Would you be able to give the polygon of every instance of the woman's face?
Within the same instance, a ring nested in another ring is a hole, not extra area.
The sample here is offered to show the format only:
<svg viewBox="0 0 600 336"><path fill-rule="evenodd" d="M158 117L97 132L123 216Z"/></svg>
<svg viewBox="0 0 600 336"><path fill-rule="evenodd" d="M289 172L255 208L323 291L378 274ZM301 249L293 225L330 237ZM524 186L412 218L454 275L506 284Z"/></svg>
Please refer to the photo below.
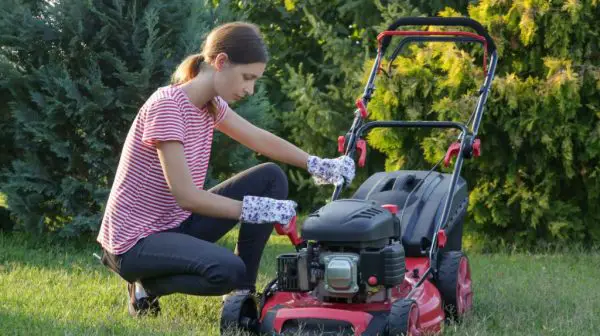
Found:
<svg viewBox="0 0 600 336"><path fill-rule="evenodd" d="M256 80L262 76L266 67L266 63L236 64L232 64L228 59L226 54L219 54L215 60L215 65L216 72L214 78L214 86L217 94L229 103L240 100L247 96L252 95L254 91Z"/></svg>

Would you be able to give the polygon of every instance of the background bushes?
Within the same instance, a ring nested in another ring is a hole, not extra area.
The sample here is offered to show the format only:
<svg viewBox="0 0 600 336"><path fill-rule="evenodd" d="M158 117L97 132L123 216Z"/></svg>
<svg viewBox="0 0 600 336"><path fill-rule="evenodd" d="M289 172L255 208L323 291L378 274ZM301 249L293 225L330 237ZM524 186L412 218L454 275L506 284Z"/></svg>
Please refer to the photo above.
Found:
<svg viewBox="0 0 600 336"><path fill-rule="evenodd" d="M257 94L235 108L247 118L293 142L312 154L330 157L337 156L335 139L350 127L354 100L361 94L375 54L375 36L397 17L426 15L469 16L485 25L495 40L499 54L498 68L480 130L482 157L466 162L463 172L472 190L467 230L492 244L512 243L527 247L542 242L600 242L599 203L600 108L599 29L600 10L597 1L453 1L449 2L342 0L324 2L315 0L210 1L61 1L49 6L41 1L7 0L0 7L0 98L9 103L0 107L0 167L3 171L1 191L7 195L8 205L18 227L33 230L51 230L66 235L97 231L125 135L140 105L153 90L166 83L176 65L186 54L197 51L204 35L214 26L226 21L249 20L261 26L272 57ZM466 121L475 106L476 93L483 78L481 47L446 44L414 45L394 61L390 78L380 76L370 109L371 119L444 120ZM369 135L369 167L360 170L352 190L374 170L428 168L440 159L457 134L442 132L376 130ZM208 186L264 159L217 134ZM333 188L316 188L304 170L286 167L291 183L292 197L300 203L301 211L311 211L327 200Z"/></svg>

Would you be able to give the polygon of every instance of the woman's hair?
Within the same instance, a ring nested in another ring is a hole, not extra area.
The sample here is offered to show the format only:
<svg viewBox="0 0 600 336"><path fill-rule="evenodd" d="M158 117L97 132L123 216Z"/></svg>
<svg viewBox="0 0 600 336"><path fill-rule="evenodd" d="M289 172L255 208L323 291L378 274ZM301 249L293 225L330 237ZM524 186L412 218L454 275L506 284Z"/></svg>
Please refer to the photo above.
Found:
<svg viewBox="0 0 600 336"><path fill-rule="evenodd" d="M201 52L187 57L178 67L172 77L171 83L176 85L184 83L192 79L201 71L204 64L214 61L216 57L219 53L226 53L231 63L236 64L267 63L268 59L268 53L264 42L261 36L259 28L254 24L243 22L230 22L217 27L210 32L203 44ZM211 114L216 117L217 113L216 103L213 98L208 105L208 109Z"/></svg>

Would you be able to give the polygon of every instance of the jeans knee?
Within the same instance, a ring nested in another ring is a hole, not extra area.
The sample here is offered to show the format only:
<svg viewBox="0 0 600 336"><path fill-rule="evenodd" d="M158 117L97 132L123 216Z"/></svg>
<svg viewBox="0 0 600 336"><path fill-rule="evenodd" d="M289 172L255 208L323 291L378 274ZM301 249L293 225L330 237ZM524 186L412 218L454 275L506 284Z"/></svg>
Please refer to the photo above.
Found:
<svg viewBox="0 0 600 336"><path fill-rule="evenodd" d="M271 184L271 188L269 190L269 194L264 196L280 199L285 199L289 196L289 191L288 180L286 175L282 168L278 165L274 163L264 163L261 167L265 172L266 175L270 177Z"/></svg>
<svg viewBox="0 0 600 336"><path fill-rule="evenodd" d="M246 275L246 267L242 259L234 255L225 262L223 262L219 265L217 269L212 272L211 282L216 283L222 284L224 291L227 292L237 288L244 282Z"/></svg>

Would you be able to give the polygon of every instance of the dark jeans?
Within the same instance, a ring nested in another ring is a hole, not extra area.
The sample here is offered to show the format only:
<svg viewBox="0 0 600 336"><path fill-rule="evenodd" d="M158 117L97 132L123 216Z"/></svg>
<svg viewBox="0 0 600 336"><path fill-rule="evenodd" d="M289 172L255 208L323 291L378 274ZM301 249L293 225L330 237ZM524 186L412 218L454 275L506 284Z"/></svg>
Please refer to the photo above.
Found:
<svg viewBox="0 0 600 336"><path fill-rule="evenodd" d="M273 228L273 224L263 224L241 223L238 240L235 253L215 243L239 222L234 220L207 217L197 214L192 214L176 228L153 234L141 240L123 255L112 255L104 251L103 263L129 282L140 281L149 295L162 296L174 293L182 293L196 295L221 295L236 289L254 289L262 254ZM288 198L288 182L286 176L279 166L272 163L266 163L247 170L210 189L209 191L232 199L241 200L246 195L260 196L281 199Z"/></svg>

